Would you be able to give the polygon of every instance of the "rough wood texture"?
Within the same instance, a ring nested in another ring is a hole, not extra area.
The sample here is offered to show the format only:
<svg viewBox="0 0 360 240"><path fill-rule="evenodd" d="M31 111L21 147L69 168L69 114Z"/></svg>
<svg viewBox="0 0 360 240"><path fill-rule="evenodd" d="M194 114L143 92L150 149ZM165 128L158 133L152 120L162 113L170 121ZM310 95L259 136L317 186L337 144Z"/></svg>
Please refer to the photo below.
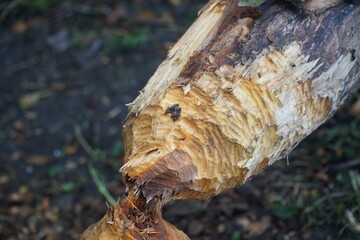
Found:
<svg viewBox="0 0 360 240"><path fill-rule="evenodd" d="M126 146L125 164L122 170L130 190L135 194L142 192L147 199L157 196L162 199L186 199L210 197L230 188L237 186L275 161L287 156L296 145L333 114L359 84L359 68L360 10L359 6L342 3L316 14L301 13L292 6L283 2L271 2L263 5L258 18L247 17L247 9L236 7L237 1L214 1L204 8L202 15L170 51L168 57L160 66L140 95L130 106L130 115L124 127ZM174 104L182 109L176 120L166 113Z"/></svg>
<svg viewBox="0 0 360 240"><path fill-rule="evenodd" d="M179 232L162 221L160 209L164 203L171 199L184 199L207 198L239 185L279 159L286 157L297 144L331 116L360 85L360 7L340 1L296 1L292 4L285 1L268 1L258 9L238 7L238 0L223 1L215 0L206 5L197 20L170 51L167 58L159 67L139 96L130 106L130 113L124 127L125 151L125 164L121 169L131 197L139 209L143 209L151 220L148 225L156 230L150 239L172 239L171 234ZM103 220L84 235L83 239L113 239L104 237L91 238L88 232L103 229L111 229L110 225L105 224ZM124 224L117 224L117 228L137 239L143 239ZM138 232L145 227L131 220ZM124 204L119 207L124 210L129 205ZM121 219L125 219L118 211L117 216ZM184 235L175 239L187 239Z"/></svg>
<svg viewBox="0 0 360 240"><path fill-rule="evenodd" d="M81 239L84 240L131 240L156 239L179 240L190 240L184 233L162 219L161 214L161 204L150 210L149 210L144 198L135 196L130 194L126 199L114 207L109 207L105 216L98 222L92 225L82 234Z"/></svg>

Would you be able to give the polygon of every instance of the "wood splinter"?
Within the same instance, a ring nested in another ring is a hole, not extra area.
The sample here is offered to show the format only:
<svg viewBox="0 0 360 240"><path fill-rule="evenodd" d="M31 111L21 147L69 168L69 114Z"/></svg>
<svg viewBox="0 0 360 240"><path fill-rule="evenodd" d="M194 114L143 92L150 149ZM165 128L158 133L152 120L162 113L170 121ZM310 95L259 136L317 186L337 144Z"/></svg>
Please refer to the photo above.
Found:
<svg viewBox="0 0 360 240"><path fill-rule="evenodd" d="M159 67L135 101L130 106L130 112L124 127L125 153L125 163L121 170L129 193L126 199L109 210L102 220L88 228L82 235L81 240L158 239L189 239L186 235L164 220L161 215L162 206L170 200L209 198L241 184L279 159L286 157L295 146L332 115L360 85L360 6L344 1L294 1L295 5L282 1L268 0L257 9L258 17L248 13L248 8L238 7L239 0L218 0L209 2L202 10L199 17L168 54L167 58Z"/></svg>

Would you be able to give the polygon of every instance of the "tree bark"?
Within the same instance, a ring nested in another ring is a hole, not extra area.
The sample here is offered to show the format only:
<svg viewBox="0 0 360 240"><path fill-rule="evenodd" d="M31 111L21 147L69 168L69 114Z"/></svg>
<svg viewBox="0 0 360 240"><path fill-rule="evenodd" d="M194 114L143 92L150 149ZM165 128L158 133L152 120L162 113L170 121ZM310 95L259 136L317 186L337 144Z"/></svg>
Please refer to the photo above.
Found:
<svg viewBox="0 0 360 240"><path fill-rule="evenodd" d="M167 58L159 67L135 101L129 107L130 112L124 127L125 153L125 164L121 169L130 197L113 209L98 223L89 228L81 239L188 239L184 234L162 220L161 213L162 205L172 199L187 199L208 198L239 185L279 159L286 157L297 144L331 116L360 85L360 7L343 1L268 1L257 8L238 7L238 0L223 1L217 0L208 3L200 12L200 16L185 34L169 52Z"/></svg>

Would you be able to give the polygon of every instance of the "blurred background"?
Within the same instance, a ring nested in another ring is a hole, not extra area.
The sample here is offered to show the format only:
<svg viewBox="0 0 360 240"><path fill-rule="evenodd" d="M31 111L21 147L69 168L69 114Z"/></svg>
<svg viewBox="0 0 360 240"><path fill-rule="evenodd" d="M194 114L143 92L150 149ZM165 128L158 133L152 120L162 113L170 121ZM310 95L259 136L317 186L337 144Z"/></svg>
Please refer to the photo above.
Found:
<svg viewBox="0 0 360 240"><path fill-rule="evenodd" d="M132 102L156 68L166 56L167 51L194 20L205 0L37 0L0 0L0 239L11 240L34 239L38 240L77 239L83 230L103 216L106 210L106 201L112 204L122 198L125 190L118 171L122 164L123 144L121 133L123 121L127 113L126 103ZM209 200L168 203L164 213L165 218L187 233L193 240L286 239L360 239L360 92L327 123L305 140L289 157L289 165L282 159L257 177L238 188Z"/></svg>

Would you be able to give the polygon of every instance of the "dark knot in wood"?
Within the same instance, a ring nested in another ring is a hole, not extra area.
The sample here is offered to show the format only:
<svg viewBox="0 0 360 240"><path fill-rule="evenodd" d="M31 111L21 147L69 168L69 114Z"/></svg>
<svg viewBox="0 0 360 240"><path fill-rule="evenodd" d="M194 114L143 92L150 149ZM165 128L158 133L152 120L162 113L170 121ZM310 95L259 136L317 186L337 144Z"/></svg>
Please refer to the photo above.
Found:
<svg viewBox="0 0 360 240"><path fill-rule="evenodd" d="M181 107L180 109L179 104L174 104L174 105L168 108L165 112L165 114L171 114L171 119L172 117L173 121L175 121L179 119L181 115Z"/></svg>

